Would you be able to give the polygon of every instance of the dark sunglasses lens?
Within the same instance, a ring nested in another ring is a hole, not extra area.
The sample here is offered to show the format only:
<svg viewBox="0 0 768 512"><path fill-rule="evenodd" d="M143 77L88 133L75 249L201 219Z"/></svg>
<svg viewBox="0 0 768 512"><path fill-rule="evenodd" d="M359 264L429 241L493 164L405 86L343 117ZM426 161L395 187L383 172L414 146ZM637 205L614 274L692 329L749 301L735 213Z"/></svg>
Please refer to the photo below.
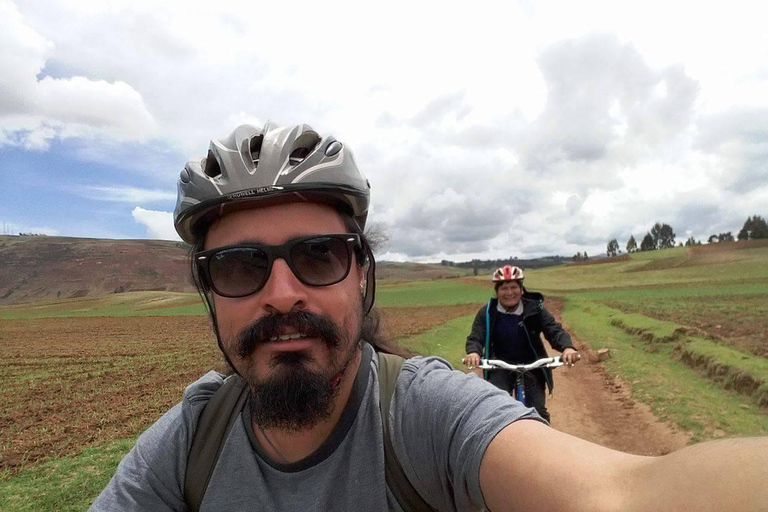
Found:
<svg viewBox="0 0 768 512"><path fill-rule="evenodd" d="M234 248L224 250L216 253L212 256L209 265L210 276L214 289L219 293L223 295L239 297L251 294L260 289L263 285L268 272L268 257L263 251L253 248Z"/></svg>
<svg viewBox="0 0 768 512"><path fill-rule="evenodd" d="M318 237L313 239L304 241L294 246L291 250L291 259L300 279L307 284L318 286L333 284L343 279L348 273L351 261L346 241L340 238L326 237Z"/></svg>

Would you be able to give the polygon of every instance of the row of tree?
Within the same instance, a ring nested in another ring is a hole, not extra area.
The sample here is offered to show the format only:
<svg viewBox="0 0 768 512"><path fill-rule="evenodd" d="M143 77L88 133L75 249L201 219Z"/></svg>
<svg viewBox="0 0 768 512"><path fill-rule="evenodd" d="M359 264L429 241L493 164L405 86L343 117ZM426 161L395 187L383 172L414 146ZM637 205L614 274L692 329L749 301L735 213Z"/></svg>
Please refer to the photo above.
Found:
<svg viewBox="0 0 768 512"><path fill-rule="evenodd" d="M768 224L761 216L755 215L752 217L748 218L744 225L738 234L738 240L761 239L768 238Z"/></svg>
<svg viewBox="0 0 768 512"><path fill-rule="evenodd" d="M645 236L642 240L639 249L636 240L632 234L626 245L626 251L629 253L640 251L644 251L669 248L674 247L676 234L671 226L665 223L661 223L657 222ZM609 257L615 256L621 252L617 239L614 238L608 242L606 251Z"/></svg>
<svg viewBox="0 0 768 512"><path fill-rule="evenodd" d="M634 252L670 248L675 246L675 234L673 228L667 224L657 222L646 234L641 241L639 248L635 237L631 235L626 245L626 251L630 253ZM768 224L761 216L755 215L748 218L738 235L738 240L744 240L768 238ZM734 238L731 232L710 235L708 243L734 242ZM614 238L608 242L606 250L609 257L613 257L621 253L617 239ZM696 241L693 237L689 237L684 244L680 241L679 246L688 246L701 245L701 241ZM583 261L582 256L578 253L573 257L574 261Z"/></svg>
<svg viewBox="0 0 768 512"><path fill-rule="evenodd" d="M470 261L462 262L457 262L449 260L443 260L439 263L444 266L473 269L474 275L478 275L481 269L495 269L507 265L515 265L526 269L541 268L561 264L567 261L567 257L557 256L548 256L540 258L530 259L520 259L515 255L505 259L492 259L486 260L474 259Z"/></svg>

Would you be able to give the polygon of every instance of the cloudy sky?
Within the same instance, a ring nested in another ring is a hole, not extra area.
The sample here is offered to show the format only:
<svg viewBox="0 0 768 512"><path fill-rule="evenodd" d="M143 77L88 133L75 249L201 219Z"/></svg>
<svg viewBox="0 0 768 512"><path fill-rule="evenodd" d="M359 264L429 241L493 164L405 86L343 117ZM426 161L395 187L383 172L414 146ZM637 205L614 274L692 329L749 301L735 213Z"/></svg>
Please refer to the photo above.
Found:
<svg viewBox="0 0 768 512"><path fill-rule="evenodd" d="M0 220L4 232L30 232L84 237L177 239L172 224L176 179L186 160L205 154L210 138L227 136L239 123L308 123L321 133L331 133L351 147L374 192L370 219L390 234L385 259L433 260L604 252L607 241L615 236L623 248L630 234L640 238L656 220L672 224L679 240L739 229L748 215L768 216L768 36L760 3L652 2L482 1L458 4L391 0L368 7L366 2L109 1L0 0Z"/></svg>

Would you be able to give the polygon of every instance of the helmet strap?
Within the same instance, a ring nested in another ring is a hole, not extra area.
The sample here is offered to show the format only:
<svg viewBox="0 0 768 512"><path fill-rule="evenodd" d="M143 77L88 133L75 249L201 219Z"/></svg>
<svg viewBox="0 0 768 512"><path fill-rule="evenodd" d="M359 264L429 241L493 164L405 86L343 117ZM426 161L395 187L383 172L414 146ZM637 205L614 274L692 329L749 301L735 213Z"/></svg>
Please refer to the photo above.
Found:
<svg viewBox="0 0 768 512"><path fill-rule="evenodd" d="M375 299L375 261L374 256L370 248L366 246L365 249L368 259L365 279L365 292L363 300L363 311L366 316L372 309Z"/></svg>

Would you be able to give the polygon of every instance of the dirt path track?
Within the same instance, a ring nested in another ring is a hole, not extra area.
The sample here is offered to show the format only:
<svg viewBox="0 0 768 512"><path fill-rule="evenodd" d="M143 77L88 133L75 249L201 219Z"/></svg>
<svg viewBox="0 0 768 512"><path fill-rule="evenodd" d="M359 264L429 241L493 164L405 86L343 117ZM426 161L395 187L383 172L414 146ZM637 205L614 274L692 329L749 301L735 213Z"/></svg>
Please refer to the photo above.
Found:
<svg viewBox="0 0 768 512"><path fill-rule="evenodd" d="M588 346L571 333L575 344L583 355L583 360L572 368L560 368L555 371L555 385L554 394L548 398L547 406L551 414L553 427L567 433L617 450L644 455L660 455L683 447L687 444L689 436L670 425L659 421L651 412L649 407L630 398L628 387L614 376L609 376L601 363L589 361L586 355ZM562 301L548 298L546 304L547 308L561 322Z"/></svg>

